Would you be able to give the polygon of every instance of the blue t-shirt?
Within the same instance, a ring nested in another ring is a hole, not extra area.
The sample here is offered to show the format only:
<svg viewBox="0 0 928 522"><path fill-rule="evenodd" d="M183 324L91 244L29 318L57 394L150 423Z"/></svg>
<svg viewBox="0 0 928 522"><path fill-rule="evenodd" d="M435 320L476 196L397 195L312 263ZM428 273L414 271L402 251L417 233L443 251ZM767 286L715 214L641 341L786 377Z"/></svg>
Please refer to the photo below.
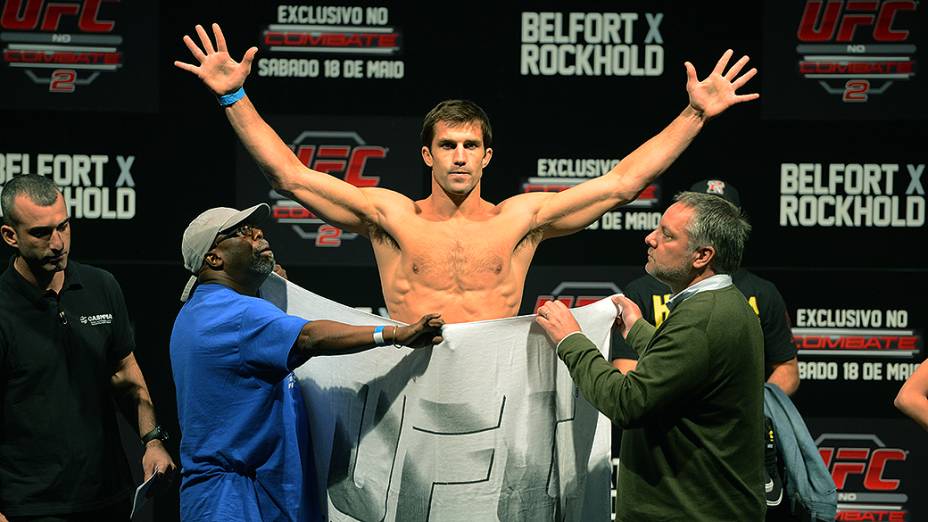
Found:
<svg viewBox="0 0 928 522"><path fill-rule="evenodd" d="M264 299L246 296L220 284L203 284L198 287L178 315L171 336L170 351L182 436L180 450L182 481L180 495L181 520L202 521L302 521L317 518L311 482L307 418L299 387L287 364L290 350L307 320L286 314Z"/></svg>

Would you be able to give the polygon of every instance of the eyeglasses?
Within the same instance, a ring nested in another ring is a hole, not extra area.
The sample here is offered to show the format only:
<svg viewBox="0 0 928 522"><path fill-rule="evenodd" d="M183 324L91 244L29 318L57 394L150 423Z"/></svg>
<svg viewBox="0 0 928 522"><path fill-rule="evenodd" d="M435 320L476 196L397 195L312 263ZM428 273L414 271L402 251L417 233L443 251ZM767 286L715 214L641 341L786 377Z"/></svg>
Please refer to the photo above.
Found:
<svg viewBox="0 0 928 522"><path fill-rule="evenodd" d="M214 247L223 241L237 237L244 237L248 239L254 239L256 235L263 232L259 227L248 224L244 224L227 232L218 234L214 243Z"/></svg>

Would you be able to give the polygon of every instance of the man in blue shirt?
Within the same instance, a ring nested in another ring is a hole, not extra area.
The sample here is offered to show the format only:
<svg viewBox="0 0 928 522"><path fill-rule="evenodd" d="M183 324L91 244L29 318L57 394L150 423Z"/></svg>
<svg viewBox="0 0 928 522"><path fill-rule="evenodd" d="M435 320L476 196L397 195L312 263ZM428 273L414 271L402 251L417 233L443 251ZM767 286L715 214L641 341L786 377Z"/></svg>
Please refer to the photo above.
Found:
<svg viewBox="0 0 928 522"><path fill-rule="evenodd" d="M175 322L171 340L171 361L176 386L181 432L181 519L190 520L300 521L321 519L321 509L315 504L312 485L303 479L311 477L307 419L298 384L291 371L313 356L345 353L391 344L421 348L442 342L440 315L428 314L410 326L354 326L323 320L310 322L287 314L258 296L258 289L275 266L274 255L256 222L270 214L268 205L261 204L242 211L229 208L211 208L192 221L184 233L182 251L186 268L194 273L181 298L186 301Z"/></svg>

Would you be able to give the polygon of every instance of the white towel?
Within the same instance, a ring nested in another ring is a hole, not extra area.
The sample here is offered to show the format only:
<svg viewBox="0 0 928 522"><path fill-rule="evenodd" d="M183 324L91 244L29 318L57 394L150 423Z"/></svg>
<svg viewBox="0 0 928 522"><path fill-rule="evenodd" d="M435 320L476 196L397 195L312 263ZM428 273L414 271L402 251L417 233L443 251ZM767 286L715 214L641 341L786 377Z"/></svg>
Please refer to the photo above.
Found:
<svg viewBox="0 0 928 522"><path fill-rule="evenodd" d="M427 349L381 347L356 354L313 358L296 370L307 406L319 488L327 520L423 520L553 520L586 521L610 519L611 423L579 395L567 371L532 315L513 318L446 325L443 330L444 343ZM274 276L262 288L262 295L290 314L312 319L329 319L357 325L401 324L333 302ZM616 314L610 299L572 310L585 333L608 354L610 330Z"/></svg>

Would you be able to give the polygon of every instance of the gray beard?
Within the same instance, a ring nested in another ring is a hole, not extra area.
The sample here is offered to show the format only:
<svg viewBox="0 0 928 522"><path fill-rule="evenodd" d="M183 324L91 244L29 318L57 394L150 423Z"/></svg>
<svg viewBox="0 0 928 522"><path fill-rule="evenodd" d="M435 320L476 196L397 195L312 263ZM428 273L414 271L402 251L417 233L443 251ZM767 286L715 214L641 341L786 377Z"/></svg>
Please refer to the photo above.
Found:
<svg viewBox="0 0 928 522"><path fill-rule="evenodd" d="M249 270L260 275L267 276L273 271L275 264L275 259L271 256L258 255L253 258Z"/></svg>
<svg viewBox="0 0 928 522"><path fill-rule="evenodd" d="M654 278L668 286L673 287L681 281L685 281L689 275L689 273L685 268L679 269L669 269L655 268L648 272Z"/></svg>

